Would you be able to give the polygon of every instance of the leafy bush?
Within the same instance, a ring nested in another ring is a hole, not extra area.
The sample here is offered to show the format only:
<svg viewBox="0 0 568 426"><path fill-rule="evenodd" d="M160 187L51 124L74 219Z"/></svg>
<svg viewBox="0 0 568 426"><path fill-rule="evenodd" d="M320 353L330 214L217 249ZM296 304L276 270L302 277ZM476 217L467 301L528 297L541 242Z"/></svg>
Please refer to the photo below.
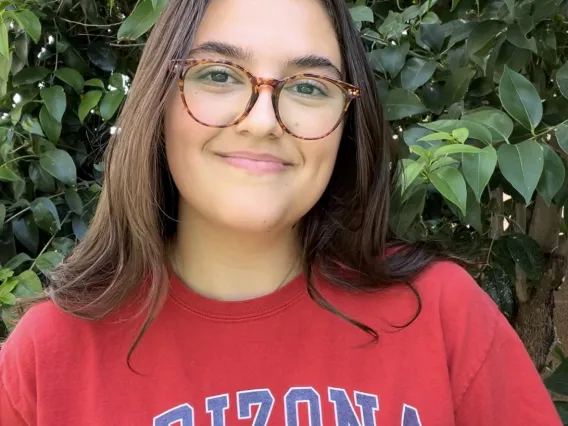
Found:
<svg viewBox="0 0 568 426"><path fill-rule="evenodd" d="M499 305L525 343L538 368L547 368L547 358L555 342L553 292L560 286L568 268L568 217L564 212L568 206L568 33L566 23L568 0L357 0L349 5L376 76L376 81L403 158L404 173L392 202L391 232L407 240L434 240L467 246L473 262L471 273ZM8 329L9 309L17 297L39 292L45 276L83 236L96 204L104 165L99 161L108 136L115 131L113 120L129 89L146 36L167 0L50 2L12 0L0 2L0 265L0 305ZM551 391L567 395L568 362L558 347L553 351L561 366L546 380ZM566 420L568 407L557 403Z"/></svg>

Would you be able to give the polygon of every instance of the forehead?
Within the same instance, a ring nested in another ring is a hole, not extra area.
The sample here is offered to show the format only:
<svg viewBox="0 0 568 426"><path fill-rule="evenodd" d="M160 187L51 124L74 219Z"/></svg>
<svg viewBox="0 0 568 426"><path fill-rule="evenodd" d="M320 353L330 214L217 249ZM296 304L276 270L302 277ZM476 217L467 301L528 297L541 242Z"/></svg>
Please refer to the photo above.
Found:
<svg viewBox="0 0 568 426"><path fill-rule="evenodd" d="M341 69L341 51L330 19L321 2L313 0L212 0L197 31L194 46L211 40L229 43L244 48L252 53L251 63L264 67L271 63L279 63L301 56L314 54L327 57L337 68Z"/></svg>

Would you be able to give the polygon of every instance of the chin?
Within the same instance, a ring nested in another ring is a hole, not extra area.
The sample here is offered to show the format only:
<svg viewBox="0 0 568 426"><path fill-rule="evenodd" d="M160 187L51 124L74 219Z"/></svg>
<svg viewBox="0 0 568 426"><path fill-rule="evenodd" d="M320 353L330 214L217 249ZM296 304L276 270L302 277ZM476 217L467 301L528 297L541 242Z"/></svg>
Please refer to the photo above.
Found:
<svg viewBox="0 0 568 426"><path fill-rule="evenodd" d="M219 219L224 226L240 232L263 233L285 228L292 225L295 221L292 221L282 212L260 209L240 209L230 208L221 213Z"/></svg>

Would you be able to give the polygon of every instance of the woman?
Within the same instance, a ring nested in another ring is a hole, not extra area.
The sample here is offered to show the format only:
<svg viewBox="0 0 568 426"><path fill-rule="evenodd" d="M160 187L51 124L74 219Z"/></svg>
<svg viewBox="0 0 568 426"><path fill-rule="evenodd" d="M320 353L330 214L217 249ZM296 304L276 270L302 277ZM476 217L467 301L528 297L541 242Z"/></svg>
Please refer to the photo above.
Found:
<svg viewBox="0 0 568 426"><path fill-rule="evenodd" d="M170 0L146 47L137 74L108 151L104 191L88 235L54 276L47 297L27 312L1 350L1 425L343 425L466 426L561 425L550 399L519 339L490 299L462 269L417 247L386 245L389 190L394 151L380 109L371 71L343 0L272 0L266 3L253 0Z"/></svg>

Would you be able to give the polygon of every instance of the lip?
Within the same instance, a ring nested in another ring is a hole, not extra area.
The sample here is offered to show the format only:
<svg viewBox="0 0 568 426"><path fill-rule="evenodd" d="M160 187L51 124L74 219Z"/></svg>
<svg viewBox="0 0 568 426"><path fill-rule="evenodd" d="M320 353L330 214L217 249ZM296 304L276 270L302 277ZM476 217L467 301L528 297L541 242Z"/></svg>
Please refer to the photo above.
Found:
<svg viewBox="0 0 568 426"><path fill-rule="evenodd" d="M250 172L259 173L275 173L283 171L292 165L292 164L279 157L266 153L249 152L239 151L238 152L216 153L223 161L234 167L244 169Z"/></svg>

